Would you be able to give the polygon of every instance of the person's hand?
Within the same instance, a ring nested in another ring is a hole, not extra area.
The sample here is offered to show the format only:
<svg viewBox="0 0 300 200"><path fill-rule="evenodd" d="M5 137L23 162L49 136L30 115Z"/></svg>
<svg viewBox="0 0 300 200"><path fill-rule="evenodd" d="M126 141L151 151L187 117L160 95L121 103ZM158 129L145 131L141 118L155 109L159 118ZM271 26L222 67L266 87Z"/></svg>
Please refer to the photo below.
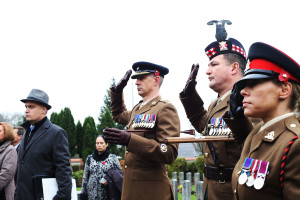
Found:
<svg viewBox="0 0 300 200"><path fill-rule="evenodd" d="M195 91L195 87L197 83L196 81L196 77L198 72L199 66L199 64L193 64L192 67L191 72L187 81L185 87L183 91L183 95L186 96L191 96Z"/></svg>
<svg viewBox="0 0 300 200"><path fill-rule="evenodd" d="M120 130L115 128L107 128L103 130L104 138L108 143L118 144L127 146L129 142L131 135L131 134L124 130Z"/></svg>
<svg viewBox="0 0 300 200"><path fill-rule="evenodd" d="M241 91L237 85L237 83L235 83L231 91L230 99L229 100L230 108L228 112L229 117L232 118L236 119L239 118L243 118L244 116L244 112L243 105L242 100L243 102L243 97L240 92L242 92Z"/></svg>
<svg viewBox="0 0 300 200"><path fill-rule="evenodd" d="M131 68L130 70L128 70L124 76L118 83L115 87L115 92L117 93L121 93L126 85L127 85L127 83L132 73L132 72Z"/></svg>

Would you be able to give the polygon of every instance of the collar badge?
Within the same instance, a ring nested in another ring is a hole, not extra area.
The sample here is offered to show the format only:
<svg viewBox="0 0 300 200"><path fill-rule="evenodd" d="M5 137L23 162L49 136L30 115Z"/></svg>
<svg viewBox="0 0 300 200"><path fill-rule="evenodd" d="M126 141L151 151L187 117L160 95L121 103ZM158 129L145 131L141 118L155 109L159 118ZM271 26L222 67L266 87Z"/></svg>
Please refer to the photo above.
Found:
<svg viewBox="0 0 300 200"><path fill-rule="evenodd" d="M270 132L264 137L270 140L274 140L274 136L275 132L273 131Z"/></svg>

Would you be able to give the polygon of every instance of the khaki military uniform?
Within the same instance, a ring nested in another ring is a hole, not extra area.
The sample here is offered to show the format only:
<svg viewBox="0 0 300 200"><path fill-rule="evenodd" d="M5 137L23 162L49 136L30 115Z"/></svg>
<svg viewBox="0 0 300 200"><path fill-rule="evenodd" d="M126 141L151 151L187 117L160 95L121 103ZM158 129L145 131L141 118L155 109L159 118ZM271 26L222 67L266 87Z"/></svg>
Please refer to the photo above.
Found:
<svg viewBox="0 0 300 200"><path fill-rule="evenodd" d="M207 123L210 123L212 118L218 118L222 117L229 109L229 93L221 99L219 98L213 101L208 108L208 112L204 109L202 100L196 91L194 94L188 97L180 98L185 109L187 116L189 120L197 131L206 135ZM211 142L215 151L217 157L223 168L227 173L230 172L229 176L230 176L236 163L239 159L241 152L241 148L237 148L241 146L234 142ZM233 194L230 179L229 181L209 179L205 177L204 179L203 194L204 196L206 189L208 192L208 200L216 200L220 199L225 200L233 199ZM205 169L207 167L218 168L214 161L213 156L211 153L207 143L205 142L203 145L203 151L205 158ZM247 119L246 126L242 130L241 136L242 135L249 133L252 128L252 124ZM239 127L239 130L241 130L240 124L240 120L236 120L232 121L233 127ZM220 170L219 173L223 173Z"/></svg>
<svg viewBox="0 0 300 200"><path fill-rule="evenodd" d="M296 139L292 145L287 155L285 168L283 178L283 188L280 187L280 182L281 162L286 148L288 144L294 136L300 137L300 125L294 114L292 115L272 124L261 131L259 131L262 123L256 126L248 136L245 142L241 157L234 170L232 178L232 185L235 196L235 199L245 200L262 199L282 200L280 199L291 200L300 199L300 169L299 165L300 161L300 139ZM268 170L269 172L265 179L265 183L262 189L258 190L253 187L249 187L245 184L242 185L238 183L238 179L243 164L246 157L270 162Z"/></svg>
<svg viewBox="0 0 300 200"><path fill-rule="evenodd" d="M174 199L174 195L172 191L172 186L167 173L166 164L171 164L176 158L178 154L178 144L166 144L164 140L168 137L180 137L180 121L176 110L174 106L166 101L162 100L160 96L156 97L140 108L141 102L134 107L132 111L127 111L121 94L111 92L111 108L114 120L119 123L126 125L128 131L133 130L140 130L142 129L132 127L136 115L141 114L156 114L155 126L152 128L146 128L148 131L132 132L128 146L126 150L124 175L122 193L122 200L154 200L165 200Z"/></svg>

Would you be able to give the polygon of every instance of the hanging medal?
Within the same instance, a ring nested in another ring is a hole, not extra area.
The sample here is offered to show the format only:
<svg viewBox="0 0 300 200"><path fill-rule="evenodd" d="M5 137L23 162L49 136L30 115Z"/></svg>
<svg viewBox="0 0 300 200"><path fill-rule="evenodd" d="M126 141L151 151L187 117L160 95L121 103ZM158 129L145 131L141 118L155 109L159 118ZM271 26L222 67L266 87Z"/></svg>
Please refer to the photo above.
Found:
<svg viewBox="0 0 300 200"><path fill-rule="evenodd" d="M153 114L152 122L151 127L152 129L155 125L156 117L156 114Z"/></svg>
<svg viewBox="0 0 300 200"><path fill-rule="evenodd" d="M241 184L241 185L245 184L248 178L248 177L250 170L251 164L252 166L253 159L246 157L241 170L241 174L238 179L239 184Z"/></svg>
<svg viewBox="0 0 300 200"><path fill-rule="evenodd" d="M136 127L136 123L138 118L138 115L135 115L134 122L133 120L132 128L135 128Z"/></svg>
<svg viewBox="0 0 300 200"><path fill-rule="evenodd" d="M221 118L219 118L219 122L218 127L219 125L218 131L218 135L222 135L222 131L223 121L225 121Z"/></svg>
<svg viewBox="0 0 300 200"><path fill-rule="evenodd" d="M146 124L146 114L143 114L142 123L141 127L144 128Z"/></svg>
<svg viewBox="0 0 300 200"><path fill-rule="evenodd" d="M265 180L267 172L268 172L269 162L263 161L261 161L257 174L256 178L254 182L254 188L258 190L262 188L264 185Z"/></svg>
<svg viewBox="0 0 300 200"><path fill-rule="evenodd" d="M219 118L215 118L214 128L214 132L213 135L218 135L218 128L219 122Z"/></svg>
<svg viewBox="0 0 300 200"><path fill-rule="evenodd" d="M251 164L250 174L247 180L246 184L249 188L250 187L254 185L255 178L257 170L259 167L261 161L254 159L252 166Z"/></svg>
<svg viewBox="0 0 300 200"><path fill-rule="evenodd" d="M214 131L214 126L215 118L213 118L212 117L211 122L210 128L209 135L212 135Z"/></svg>

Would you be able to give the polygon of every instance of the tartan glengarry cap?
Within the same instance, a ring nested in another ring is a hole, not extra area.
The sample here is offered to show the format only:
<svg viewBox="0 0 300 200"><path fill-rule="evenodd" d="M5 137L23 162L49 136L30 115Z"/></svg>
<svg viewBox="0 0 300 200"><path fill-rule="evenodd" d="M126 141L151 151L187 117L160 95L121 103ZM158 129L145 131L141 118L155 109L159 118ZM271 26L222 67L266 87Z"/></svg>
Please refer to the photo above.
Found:
<svg viewBox="0 0 300 200"><path fill-rule="evenodd" d="M246 66L245 75L238 83L239 84L243 83L246 80L255 79L278 78L280 81L285 82L291 81L300 84L300 65L294 60L286 54L280 50L272 46L265 43L260 42L256 42L251 45L249 49L248 61Z"/></svg>
<svg viewBox="0 0 300 200"><path fill-rule="evenodd" d="M132 79L136 79L139 75L144 75L152 73L157 76L165 77L163 76L169 73L169 69L163 66L148 62L140 61L142 62L137 62L133 64L132 68L135 72L135 74L131 76Z"/></svg>
<svg viewBox="0 0 300 200"><path fill-rule="evenodd" d="M205 48L205 52L209 59L210 60L218 55L222 54L233 53L234 53L241 56L246 60L246 52L242 44L237 40L233 38L228 38L230 39L219 42L215 41L210 44Z"/></svg>
<svg viewBox="0 0 300 200"><path fill-rule="evenodd" d="M51 106L47 103L49 102L49 98L47 94L43 91L38 89L32 89L27 98L25 99L21 99L20 101L24 103L26 103L28 101L33 101L40 104L44 106L49 110L51 109Z"/></svg>

